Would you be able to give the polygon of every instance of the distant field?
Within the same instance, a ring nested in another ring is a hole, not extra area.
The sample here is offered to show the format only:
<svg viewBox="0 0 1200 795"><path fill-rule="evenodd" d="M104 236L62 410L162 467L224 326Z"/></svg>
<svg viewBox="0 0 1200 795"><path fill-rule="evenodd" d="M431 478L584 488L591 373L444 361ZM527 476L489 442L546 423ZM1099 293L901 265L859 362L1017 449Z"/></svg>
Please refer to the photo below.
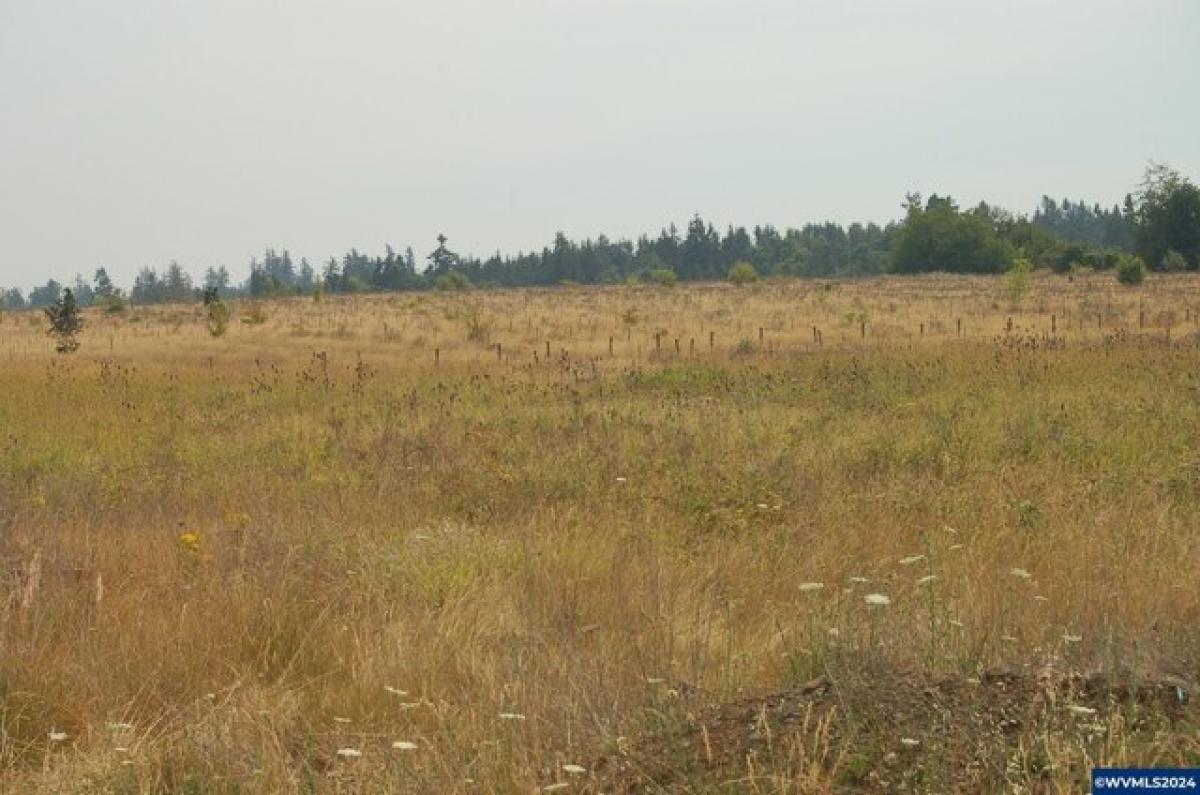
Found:
<svg viewBox="0 0 1200 795"><path fill-rule="evenodd" d="M1200 675L1200 276L1157 276L1128 289L1108 275L1038 276L1016 304L998 278L945 277L640 288L621 287L292 299L236 307L228 335L212 339L199 306L144 307L113 316L90 309L78 354L57 356L37 312L0 314L0 790L16 792L602 792L1079 791L1092 764L1200 764L1194 683Z"/></svg>

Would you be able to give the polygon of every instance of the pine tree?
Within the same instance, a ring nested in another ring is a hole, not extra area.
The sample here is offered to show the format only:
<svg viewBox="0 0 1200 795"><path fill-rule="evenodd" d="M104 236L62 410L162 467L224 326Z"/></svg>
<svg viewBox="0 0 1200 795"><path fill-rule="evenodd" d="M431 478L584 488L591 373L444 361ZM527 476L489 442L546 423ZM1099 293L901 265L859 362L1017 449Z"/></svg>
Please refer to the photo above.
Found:
<svg viewBox="0 0 1200 795"><path fill-rule="evenodd" d="M444 234L439 234L437 238L439 245L427 258L429 262L428 275L433 278L443 275L457 268L460 264L460 257L446 247L448 239Z"/></svg>
<svg viewBox="0 0 1200 795"><path fill-rule="evenodd" d="M93 293L99 300L106 301L114 294L115 288L105 268L101 267L95 271L93 279Z"/></svg>
<svg viewBox="0 0 1200 795"><path fill-rule="evenodd" d="M56 351L61 354L74 352L78 349L80 344L76 336L82 330L84 323L79 313L73 292L69 288L63 290L61 297L43 310L51 324L47 333L57 338Z"/></svg>

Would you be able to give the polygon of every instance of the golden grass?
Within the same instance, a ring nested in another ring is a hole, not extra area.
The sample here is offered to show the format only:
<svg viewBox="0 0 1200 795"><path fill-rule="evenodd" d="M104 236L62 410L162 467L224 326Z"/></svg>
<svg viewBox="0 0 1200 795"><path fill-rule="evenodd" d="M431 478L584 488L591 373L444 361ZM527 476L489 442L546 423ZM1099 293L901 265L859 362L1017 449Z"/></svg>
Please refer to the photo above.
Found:
<svg viewBox="0 0 1200 795"><path fill-rule="evenodd" d="M1200 527L1200 413L1196 322L1200 277L1155 277L1136 290L1096 277L1039 277L1021 304L1012 306L999 279L939 277L653 289L593 288L291 300L267 304L265 324L234 323L226 338L209 338L199 307L151 307L116 316L89 312L80 354L55 357L35 313L4 315L0 333L0 788L16 791L300 791L527 792L551 782L587 780L564 770L659 724L680 682L716 700L860 667L866 658L942 672L1047 663L1066 670L1127 669L1200 676ZM868 608L865 594L884 593L891 605Z"/></svg>

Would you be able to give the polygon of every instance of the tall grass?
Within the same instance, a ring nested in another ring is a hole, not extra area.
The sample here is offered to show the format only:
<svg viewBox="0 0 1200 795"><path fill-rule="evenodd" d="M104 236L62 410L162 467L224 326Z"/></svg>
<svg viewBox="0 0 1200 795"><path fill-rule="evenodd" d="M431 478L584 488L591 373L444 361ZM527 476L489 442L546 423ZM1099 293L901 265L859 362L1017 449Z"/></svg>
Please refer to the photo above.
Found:
<svg viewBox="0 0 1200 795"><path fill-rule="evenodd" d="M0 780L12 791L249 791L370 790L527 792L550 781L575 781L596 752L659 725L680 688L718 700L882 662L944 673L1033 664L1084 670L1130 667L1195 677L1200 673L1200 585L1195 577L1200 467L1194 314L1200 279L1174 276L1118 293L1107 281L1034 279L1013 322L1000 280L941 278L659 290L623 288L299 300L260 307L263 323L232 325L224 339L210 339L200 309L168 306L91 317L80 355L47 354L38 327L9 315L0 326L0 725ZM501 357L475 340L475 326L503 345ZM761 326L764 345L734 354Z"/></svg>

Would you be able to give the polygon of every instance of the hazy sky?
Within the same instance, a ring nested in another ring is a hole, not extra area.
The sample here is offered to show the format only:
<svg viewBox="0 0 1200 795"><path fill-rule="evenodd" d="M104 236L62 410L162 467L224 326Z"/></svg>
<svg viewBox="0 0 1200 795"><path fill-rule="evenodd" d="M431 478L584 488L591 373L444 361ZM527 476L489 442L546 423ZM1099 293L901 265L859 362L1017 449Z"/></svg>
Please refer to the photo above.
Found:
<svg viewBox="0 0 1200 795"><path fill-rule="evenodd" d="M561 229L571 236L633 236L700 213L715 223L798 225L808 221L895 218L905 191L950 193L964 203L986 200L1028 212L1043 193L1113 203L1136 184L1149 158L1200 178L1200 0L1126 2L775 2L691 0L599 0L432 2L345 0L0 0L0 284L24 287L104 266L124 285L140 267L178 261L194 274L221 263L242 279L250 257L270 245L317 262L354 247L374 253L411 244L422 259L442 230L461 254L539 248Z"/></svg>

